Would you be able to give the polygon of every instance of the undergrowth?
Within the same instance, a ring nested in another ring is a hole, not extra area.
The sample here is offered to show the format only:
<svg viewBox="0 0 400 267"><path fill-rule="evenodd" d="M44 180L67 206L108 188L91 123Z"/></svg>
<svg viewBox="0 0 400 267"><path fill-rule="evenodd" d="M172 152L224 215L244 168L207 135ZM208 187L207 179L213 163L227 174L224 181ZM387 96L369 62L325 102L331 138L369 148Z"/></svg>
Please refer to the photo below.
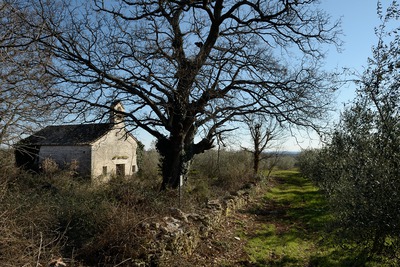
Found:
<svg viewBox="0 0 400 267"><path fill-rule="evenodd" d="M156 222L169 215L171 207L177 207L186 212L193 212L204 206L209 199L221 198L252 180L249 174L250 159L247 154L225 151L221 153L214 151L201 155L194 161L192 171L186 184L180 193L176 190L158 191L161 180L158 174L156 153L152 150L144 156L143 169L139 175L125 179L112 179L110 183L95 187L87 180L77 177L71 171L55 169L48 173L36 174L16 169L13 164L12 153L8 152L3 155L0 168L0 266L48 266L50 261L62 257L67 266L130 266L133 259L146 258L148 253L143 245L149 240L141 231L141 224Z"/></svg>

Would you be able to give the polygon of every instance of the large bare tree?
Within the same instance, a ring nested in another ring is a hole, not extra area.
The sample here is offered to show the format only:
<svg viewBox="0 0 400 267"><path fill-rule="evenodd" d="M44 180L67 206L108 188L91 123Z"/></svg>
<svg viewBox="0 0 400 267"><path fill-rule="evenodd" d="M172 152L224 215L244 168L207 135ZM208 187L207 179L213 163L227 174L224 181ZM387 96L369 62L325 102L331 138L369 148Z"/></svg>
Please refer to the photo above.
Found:
<svg viewBox="0 0 400 267"><path fill-rule="evenodd" d="M51 61L48 53L42 53L37 45L36 41L41 35L41 31L32 28L26 24L26 19L33 20L33 16L31 8L25 4L25 1L13 0L0 0L0 146L11 146L19 139L21 135L31 133L42 122L49 118L51 113L51 104L45 96L48 95L48 91L51 78L45 71L45 66L50 65Z"/></svg>
<svg viewBox="0 0 400 267"><path fill-rule="evenodd" d="M64 99L71 112L79 111L80 118L99 119L93 111L100 108L107 109L114 100L122 100L126 108L125 117L132 130L139 126L157 139L157 148L161 156L162 188L178 186L180 176L186 174L193 156L213 147L214 137L224 131L229 131L232 126L230 122L240 115L251 113L264 113L272 115L279 121L314 127L318 125L317 121L330 104L333 89L329 75L320 71L325 44L338 45L338 21L331 23L328 15L319 9L315 0L238 0L142 0L88 1L78 7L69 1L36 1L36 13L41 16L51 38L40 40L45 50L49 51L57 63L47 69L56 79L63 92L56 96Z"/></svg>

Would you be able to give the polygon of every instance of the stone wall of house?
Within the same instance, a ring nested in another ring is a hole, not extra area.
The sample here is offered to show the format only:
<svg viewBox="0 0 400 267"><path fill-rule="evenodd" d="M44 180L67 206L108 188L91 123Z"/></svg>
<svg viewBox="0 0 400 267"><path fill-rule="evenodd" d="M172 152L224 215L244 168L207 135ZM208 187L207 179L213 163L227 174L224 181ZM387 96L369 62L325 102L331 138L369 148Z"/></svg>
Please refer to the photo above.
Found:
<svg viewBox="0 0 400 267"><path fill-rule="evenodd" d="M249 184L247 188L240 191L221 200L213 200L209 201L206 207L197 213L185 213L181 210L176 208L172 208L170 216L164 217L162 221L150 223L141 223L141 235L147 236L148 243L142 248L146 250L143 254L147 255L147 259L137 259L134 266L150 266L155 263L154 267L162 263L163 261L172 255L189 256L192 254L202 240L208 236L210 232L219 226L229 216L235 211L244 207L252 197L260 192L262 185Z"/></svg>
<svg viewBox="0 0 400 267"><path fill-rule="evenodd" d="M72 164L77 165L77 170L82 176L90 175L91 166L91 162L90 151L91 150L90 146L41 146L39 153L39 164L42 164L45 159L49 158L56 162L59 166L61 168L69 167Z"/></svg>
<svg viewBox="0 0 400 267"><path fill-rule="evenodd" d="M119 128L115 128L98 140L92 145L92 170L93 168L92 178L98 183L106 182L114 175L118 174L118 172L123 173L123 175L131 175L137 171L137 159L136 155L137 143L135 139L131 136L126 134L125 130Z"/></svg>

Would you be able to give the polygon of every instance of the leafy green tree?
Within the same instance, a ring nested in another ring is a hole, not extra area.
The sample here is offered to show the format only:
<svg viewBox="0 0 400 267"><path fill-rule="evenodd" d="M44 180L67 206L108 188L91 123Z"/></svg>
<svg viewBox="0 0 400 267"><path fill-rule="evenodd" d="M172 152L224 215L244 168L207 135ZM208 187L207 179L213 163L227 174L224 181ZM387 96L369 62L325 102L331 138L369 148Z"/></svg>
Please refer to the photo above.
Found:
<svg viewBox="0 0 400 267"><path fill-rule="evenodd" d="M378 4L378 12L383 24L376 29L376 33L379 40L377 46L373 48L373 56L369 60L369 65L359 81L358 95L352 106L343 113L341 122L333 135L329 145L317 152L318 162L314 160L315 166L307 169L311 177L323 188L332 204L342 229L347 236L359 241L364 241L366 246L374 253L381 253L385 249L393 251L396 246L400 244L400 120L400 66L398 62L398 56L400 52L398 29L389 30L387 26L392 25L392 21L399 19L399 8L395 0L384 13Z"/></svg>

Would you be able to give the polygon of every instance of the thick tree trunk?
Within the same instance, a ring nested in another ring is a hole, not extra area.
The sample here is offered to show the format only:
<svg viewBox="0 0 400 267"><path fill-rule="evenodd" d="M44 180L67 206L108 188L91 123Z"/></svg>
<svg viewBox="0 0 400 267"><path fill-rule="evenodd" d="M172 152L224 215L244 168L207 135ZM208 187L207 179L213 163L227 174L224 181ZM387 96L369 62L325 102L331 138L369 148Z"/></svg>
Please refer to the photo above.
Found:
<svg viewBox="0 0 400 267"><path fill-rule="evenodd" d="M385 231L380 230L382 229L377 229L375 235L373 243L371 250L371 252L378 255L382 253L384 247L384 243L386 236Z"/></svg>
<svg viewBox="0 0 400 267"><path fill-rule="evenodd" d="M181 140L178 138L164 138L157 141L156 147L160 155L160 162L159 166L162 177L161 191L168 188L177 189L179 186L181 175L185 181L186 180L194 155L202 153L207 150L211 149L213 146L213 140L205 139L195 145L192 139Z"/></svg>
<svg viewBox="0 0 400 267"><path fill-rule="evenodd" d="M253 153L253 169L254 175L257 175L259 171L260 155L260 153L256 151L254 152Z"/></svg>
<svg viewBox="0 0 400 267"><path fill-rule="evenodd" d="M184 142L176 139L163 139L157 141L157 149L160 154L160 165L159 165L163 180L162 179L161 190L169 188L175 189L179 187L180 181L180 176L186 177L190 167L190 163L194 155L190 155L185 149Z"/></svg>

